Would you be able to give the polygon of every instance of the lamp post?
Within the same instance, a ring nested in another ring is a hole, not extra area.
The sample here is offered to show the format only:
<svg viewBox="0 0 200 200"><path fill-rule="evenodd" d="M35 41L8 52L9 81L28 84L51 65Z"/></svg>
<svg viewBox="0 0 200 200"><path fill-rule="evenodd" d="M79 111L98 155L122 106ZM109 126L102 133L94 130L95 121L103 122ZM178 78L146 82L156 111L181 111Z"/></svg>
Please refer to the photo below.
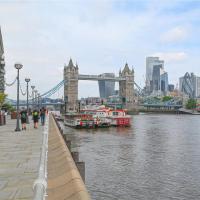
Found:
<svg viewBox="0 0 200 200"><path fill-rule="evenodd" d="M29 124L29 89L28 85L30 81L30 78L25 78L25 82L27 83L27 124Z"/></svg>
<svg viewBox="0 0 200 200"><path fill-rule="evenodd" d="M38 112L40 109L40 93L38 93Z"/></svg>
<svg viewBox="0 0 200 200"><path fill-rule="evenodd" d="M37 109L37 95L38 91L36 90L34 90L35 93L34 102L35 100L34 105L35 109Z"/></svg>
<svg viewBox="0 0 200 200"><path fill-rule="evenodd" d="M15 131L21 131L20 126L20 121L19 123L20 118L19 120L20 115L19 114L19 70L24 66L22 65L23 64L17 63L14 65L17 70L17 118L16 127Z"/></svg>
<svg viewBox="0 0 200 200"><path fill-rule="evenodd" d="M32 109L33 111L34 103L34 92L35 86L31 86L32 92Z"/></svg>

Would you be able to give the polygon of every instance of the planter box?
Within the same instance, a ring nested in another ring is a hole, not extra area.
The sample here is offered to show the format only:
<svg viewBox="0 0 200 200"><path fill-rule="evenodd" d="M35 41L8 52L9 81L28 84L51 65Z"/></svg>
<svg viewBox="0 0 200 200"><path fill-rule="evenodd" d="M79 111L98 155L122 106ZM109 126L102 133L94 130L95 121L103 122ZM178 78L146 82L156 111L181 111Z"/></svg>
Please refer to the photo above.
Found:
<svg viewBox="0 0 200 200"><path fill-rule="evenodd" d="M11 119L17 119L17 112L11 112Z"/></svg>
<svg viewBox="0 0 200 200"><path fill-rule="evenodd" d="M6 123L6 116L4 114L0 114L0 126L7 124Z"/></svg>

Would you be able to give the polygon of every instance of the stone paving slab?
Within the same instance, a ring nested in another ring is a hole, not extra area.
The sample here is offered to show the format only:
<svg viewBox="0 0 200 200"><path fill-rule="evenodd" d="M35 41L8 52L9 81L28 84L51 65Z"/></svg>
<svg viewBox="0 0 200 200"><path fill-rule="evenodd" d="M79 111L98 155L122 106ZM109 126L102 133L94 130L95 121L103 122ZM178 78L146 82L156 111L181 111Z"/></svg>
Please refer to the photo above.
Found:
<svg viewBox="0 0 200 200"><path fill-rule="evenodd" d="M33 200L33 191L32 189L34 181L37 179L39 167L39 162L42 146L42 138L43 128L41 125L38 129L34 129L32 122L28 125L26 131L16 132L14 131L16 126L16 120L11 120L9 115L7 118L7 126L0 126L0 200Z"/></svg>

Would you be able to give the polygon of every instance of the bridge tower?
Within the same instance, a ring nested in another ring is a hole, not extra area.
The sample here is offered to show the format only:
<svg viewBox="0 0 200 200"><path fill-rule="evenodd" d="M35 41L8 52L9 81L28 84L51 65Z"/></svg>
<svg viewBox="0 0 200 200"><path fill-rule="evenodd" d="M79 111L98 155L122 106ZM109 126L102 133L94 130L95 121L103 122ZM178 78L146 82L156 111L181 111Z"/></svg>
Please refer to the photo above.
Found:
<svg viewBox="0 0 200 200"><path fill-rule="evenodd" d="M73 64L71 57L68 66L64 66L64 78L65 82L64 87L64 94L66 109L67 113L69 111L77 111L78 107L78 79L79 69L77 63L76 66Z"/></svg>
<svg viewBox="0 0 200 200"><path fill-rule="evenodd" d="M120 69L119 76L119 77L124 78L126 79L119 82L119 94L122 98L122 100L125 105L127 109L132 110L134 106L135 101L134 94L134 70L129 68L128 64L126 62L124 69L121 71Z"/></svg>

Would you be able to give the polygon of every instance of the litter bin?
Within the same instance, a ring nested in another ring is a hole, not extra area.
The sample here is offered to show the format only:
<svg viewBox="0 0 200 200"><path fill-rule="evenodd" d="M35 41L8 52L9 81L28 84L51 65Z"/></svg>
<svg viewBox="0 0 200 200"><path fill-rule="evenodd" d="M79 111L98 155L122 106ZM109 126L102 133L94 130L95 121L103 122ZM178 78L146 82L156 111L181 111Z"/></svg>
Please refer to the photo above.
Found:
<svg viewBox="0 0 200 200"><path fill-rule="evenodd" d="M17 119L17 112L11 112L11 119Z"/></svg>

